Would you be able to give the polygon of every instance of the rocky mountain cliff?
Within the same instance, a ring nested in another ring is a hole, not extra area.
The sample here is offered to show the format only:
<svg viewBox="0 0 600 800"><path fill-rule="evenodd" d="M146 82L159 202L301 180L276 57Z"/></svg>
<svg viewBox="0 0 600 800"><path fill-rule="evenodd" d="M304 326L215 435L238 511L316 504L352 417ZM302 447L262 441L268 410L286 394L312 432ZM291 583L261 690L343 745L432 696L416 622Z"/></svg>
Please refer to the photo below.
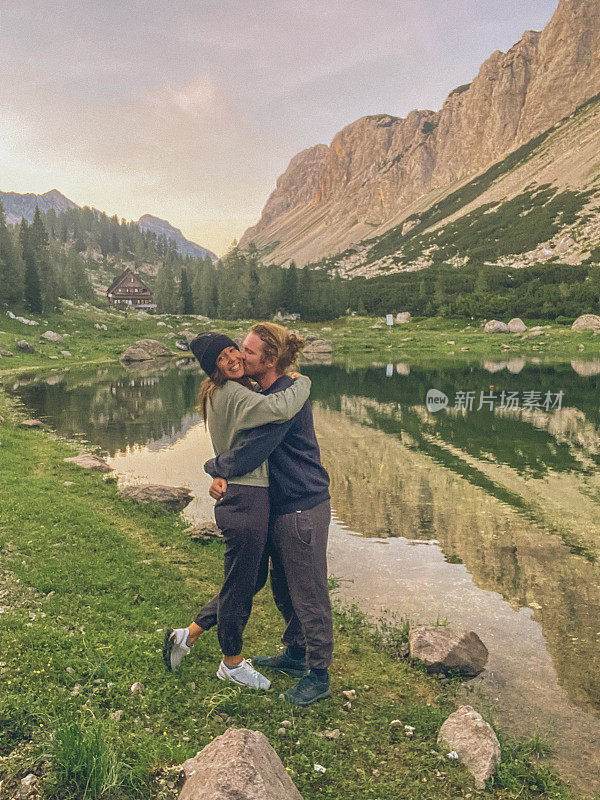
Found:
<svg viewBox="0 0 600 800"><path fill-rule="evenodd" d="M253 242L264 251L268 262L285 263L294 258L298 264L310 263L378 235L406 219L417 210L430 207L534 137L547 130L600 90L600 3L596 0L561 0L554 15L542 33L529 31L506 53L495 51L484 63L472 83L453 89L439 111L414 110L404 119L385 114L361 118L338 133L329 146L317 144L294 157L267 202L257 225L247 230L239 243L242 248Z"/></svg>
<svg viewBox="0 0 600 800"><path fill-rule="evenodd" d="M173 241L179 253L198 258L202 258L209 257L213 262L217 261L217 256L210 251L185 238L180 230L171 225L168 221L158 218L149 214L145 214L138 220L137 224L140 229L146 231L151 231L158 236L164 235L169 240Z"/></svg>

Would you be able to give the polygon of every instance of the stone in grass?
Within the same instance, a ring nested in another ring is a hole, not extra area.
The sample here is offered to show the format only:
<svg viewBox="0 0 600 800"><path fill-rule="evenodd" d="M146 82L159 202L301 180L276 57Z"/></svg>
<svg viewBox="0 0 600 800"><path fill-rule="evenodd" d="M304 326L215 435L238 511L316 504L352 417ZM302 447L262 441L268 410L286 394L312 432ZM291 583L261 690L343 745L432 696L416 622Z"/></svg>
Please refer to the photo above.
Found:
<svg viewBox="0 0 600 800"><path fill-rule="evenodd" d="M186 529L185 532L192 540L202 543L207 543L211 541L222 539L222 533L214 523L206 522L197 524Z"/></svg>
<svg viewBox="0 0 600 800"><path fill-rule="evenodd" d="M149 360L153 358L172 357L174 354L162 343L153 339L142 339L137 341L123 353L120 357L122 361L130 361Z"/></svg>
<svg viewBox="0 0 600 800"><path fill-rule="evenodd" d="M499 333L506 333L510 332L508 325L506 323L496 320L489 320L485 325L484 329L484 333L488 334Z"/></svg>
<svg viewBox="0 0 600 800"><path fill-rule="evenodd" d="M124 497L132 500L136 502L147 503L157 503L163 506L168 510L177 512L182 510L190 503L193 498L189 488L185 487L174 487L159 485L141 485L139 486L127 486L119 488L119 494Z"/></svg>
<svg viewBox="0 0 600 800"><path fill-rule="evenodd" d="M439 626L423 626L410 629L409 639L410 657L422 662L429 673L454 673L466 677L473 677L479 674L484 668L488 658L488 650L476 633L465 629L455 629Z"/></svg>
<svg viewBox="0 0 600 800"><path fill-rule="evenodd" d="M484 789L486 781L493 775L495 768L501 761L501 749L497 738L491 726L470 706L462 706L452 714L448 718L443 724L438 735L438 744L457 754L459 759L465 764L475 779L475 785L477 789Z"/></svg>
<svg viewBox="0 0 600 800"><path fill-rule="evenodd" d="M113 468L103 459L96 455L87 453L76 456L75 457L65 458L64 461L74 463L81 467L102 472L111 472Z"/></svg>
<svg viewBox="0 0 600 800"><path fill-rule="evenodd" d="M230 728L209 744L193 758L187 760L182 766L186 778L178 800L303 800L301 796L275 751L261 732L244 729Z"/></svg>
<svg viewBox="0 0 600 800"><path fill-rule="evenodd" d="M571 326L573 330L600 330L600 316L592 314L585 314L578 317Z"/></svg>
<svg viewBox="0 0 600 800"><path fill-rule="evenodd" d="M0 357L13 357L13 353L11 351L1 348L0 349Z"/></svg>
<svg viewBox="0 0 600 800"><path fill-rule="evenodd" d="M508 328L511 333L522 333L527 331L527 327L524 323L520 318L512 318L508 324Z"/></svg>
<svg viewBox="0 0 600 800"><path fill-rule="evenodd" d="M51 342L58 343L64 343L64 338L62 335L52 331L47 331L41 335L41 338Z"/></svg>
<svg viewBox="0 0 600 800"><path fill-rule="evenodd" d="M44 427L44 425L41 421L34 419L26 419L21 422L22 426L30 428L35 428L39 429Z"/></svg>
<svg viewBox="0 0 600 800"><path fill-rule="evenodd" d="M34 353L35 351L34 347L29 343L25 340L21 340L16 343L17 349L22 352L29 353Z"/></svg>
<svg viewBox="0 0 600 800"><path fill-rule="evenodd" d="M35 774L31 773L20 780L19 794L18 797L22 800L26 800L34 795L38 794L39 779Z"/></svg>

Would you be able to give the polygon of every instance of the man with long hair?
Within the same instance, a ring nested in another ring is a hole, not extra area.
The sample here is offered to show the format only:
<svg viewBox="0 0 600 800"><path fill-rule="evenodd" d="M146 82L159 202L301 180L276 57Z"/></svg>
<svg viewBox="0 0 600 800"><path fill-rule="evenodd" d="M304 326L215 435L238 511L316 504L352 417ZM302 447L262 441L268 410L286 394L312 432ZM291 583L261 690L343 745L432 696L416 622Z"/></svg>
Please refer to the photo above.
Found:
<svg viewBox="0 0 600 800"><path fill-rule="evenodd" d="M287 646L285 652L270 656L257 656L252 661L258 668L282 671L301 680L284 694L285 699L296 705L305 706L331 695L328 668L331 664L333 648L333 628L327 580L326 552L330 517L329 477L321 463L310 404L306 402L300 411L288 422L276 425L267 424L249 431L243 442L205 463L205 469L214 479L209 493L217 500L226 492L228 480L247 472L268 458L271 513L268 539L256 591L266 583L269 559L271 563L271 582L275 602L287 626L281 641ZM258 382L264 395L285 390L292 382L286 371L294 362L304 343L300 337L273 323L260 323L252 327L243 344L245 374Z"/></svg>

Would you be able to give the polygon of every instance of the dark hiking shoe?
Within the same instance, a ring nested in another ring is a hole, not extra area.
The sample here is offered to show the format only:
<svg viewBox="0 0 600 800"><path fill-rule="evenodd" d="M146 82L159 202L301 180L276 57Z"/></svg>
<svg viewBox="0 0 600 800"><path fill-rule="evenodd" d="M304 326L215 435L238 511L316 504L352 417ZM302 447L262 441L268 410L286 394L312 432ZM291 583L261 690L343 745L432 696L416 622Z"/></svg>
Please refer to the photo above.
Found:
<svg viewBox="0 0 600 800"><path fill-rule="evenodd" d="M280 699L283 699L295 705L302 706L307 706L317 701L330 697L331 693L329 681L321 681L313 675L309 674L302 677L296 686L289 689L284 693L280 695Z"/></svg>
<svg viewBox="0 0 600 800"><path fill-rule="evenodd" d="M307 672L307 667L304 660L293 659L284 652L271 656L257 656L252 659L252 665L259 669L268 669L281 671L293 677L302 678Z"/></svg>

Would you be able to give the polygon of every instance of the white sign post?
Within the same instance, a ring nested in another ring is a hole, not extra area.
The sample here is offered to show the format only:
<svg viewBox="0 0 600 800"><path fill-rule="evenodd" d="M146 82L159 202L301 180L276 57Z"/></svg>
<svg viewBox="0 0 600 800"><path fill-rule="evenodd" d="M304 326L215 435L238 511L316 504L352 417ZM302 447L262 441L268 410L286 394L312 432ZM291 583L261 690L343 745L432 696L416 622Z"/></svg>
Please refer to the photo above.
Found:
<svg viewBox="0 0 600 800"><path fill-rule="evenodd" d="M388 326L392 326L393 324L393 315L391 314L387 314L386 317L386 322Z"/></svg>

